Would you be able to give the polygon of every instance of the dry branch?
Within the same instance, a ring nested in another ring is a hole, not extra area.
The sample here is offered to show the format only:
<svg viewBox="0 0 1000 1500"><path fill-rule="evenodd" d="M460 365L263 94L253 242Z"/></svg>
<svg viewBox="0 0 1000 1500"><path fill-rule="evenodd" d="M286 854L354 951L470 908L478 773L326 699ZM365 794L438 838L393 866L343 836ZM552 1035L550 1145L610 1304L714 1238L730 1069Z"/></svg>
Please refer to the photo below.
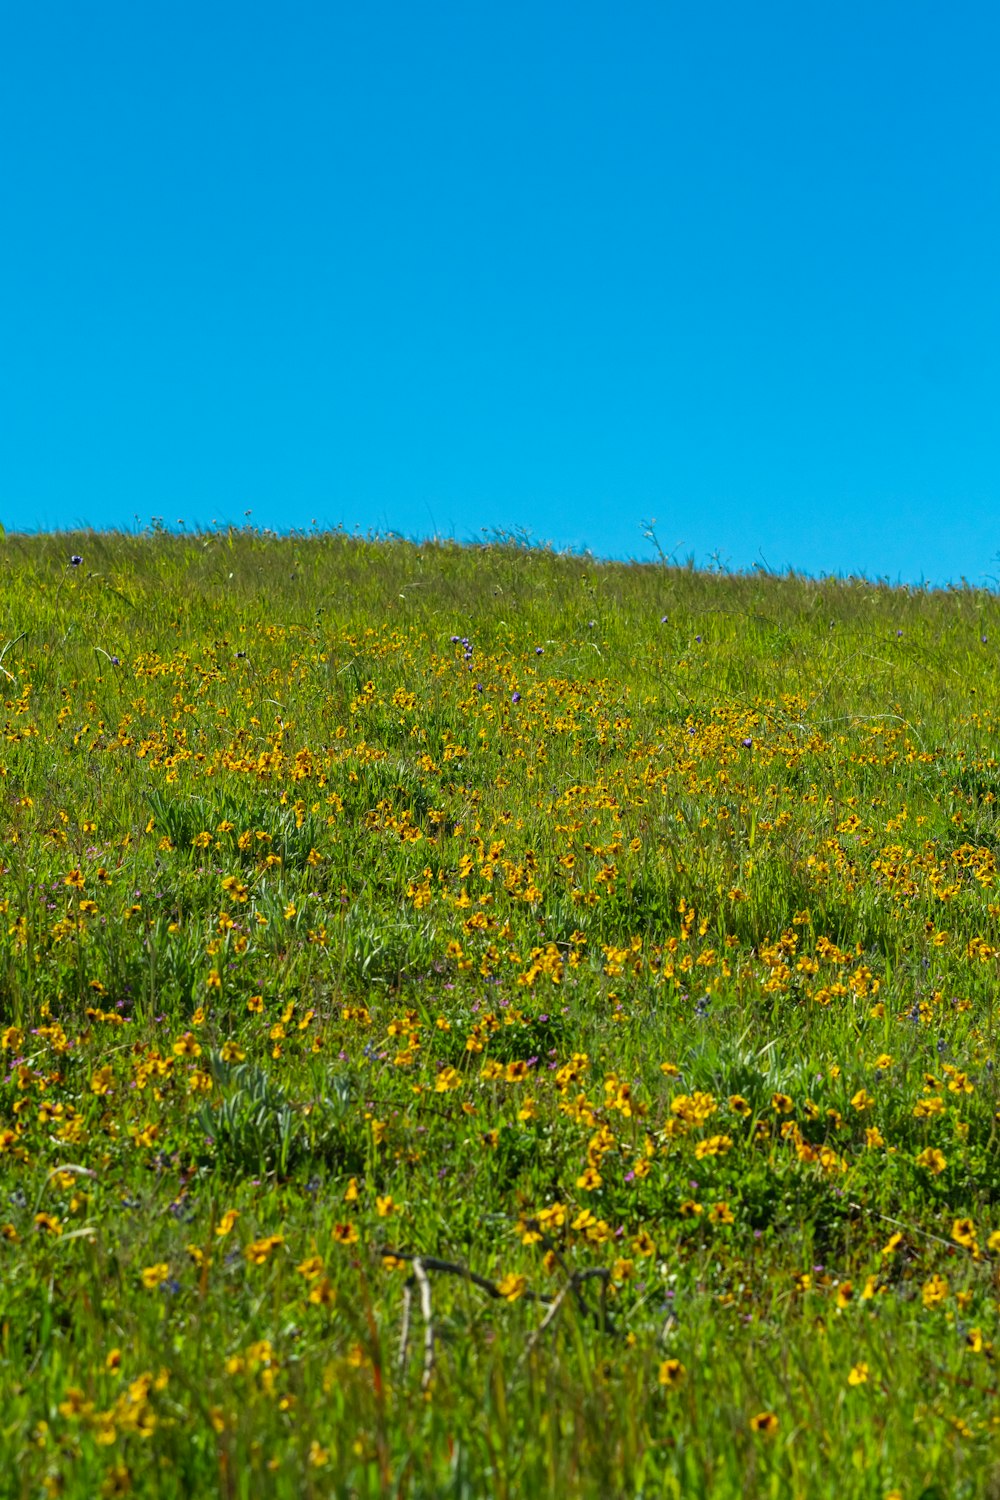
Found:
<svg viewBox="0 0 1000 1500"><path fill-rule="evenodd" d="M430 1272L437 1272L454 1275L471 1282L496 1300L506 1300L504 1294L494 1282L472 1271L467 1267L455 1262L447 1261L435 1257L394 1249L383 1249L379 1253L383 1259L393 1259L414 1264L419 1260L424 1270ZM548 1304L552 1299L546 1295L525 1290L522 1295L528 1300L536 1300Z"/></svg>
<svg viewBox="0 0 1000 1500"><path fill-rule="evenodd" d="M430 1283L422 1259L418 1257L413 1260L413 1272L419 1286L421 1301L421 1310L424 1321L424 1360L421 1388L425 1393L429 1388L433 1374L434 1360L434 1335Z"/></svg>
<svg viewBox="0 0 1000 1500"><path fill-rule="evenodd" d="M411 1315L412 1311L412 1277L408 1277L403 1289L403 1310L401 1324L398 1364L401 1375L405 1370L407 1358Z"/></svg>
<svg viewBox="0 0 1000 1500"><path fill-rule="evenodd" d="M409 1262L413 1269L403 1286L403 1304L398 1359L400 1374L405 1370L409 1348L414 1284L419 1290L424 1328L424 1360L421 1387L426 1393L432 1380L435 1356L435 1337L429 1272L454 1275L475 1285L495 1300L508 1300L497 1284L459 1263L421 1254L393 1249L384 1249L380 1252L382 1259ZM554 1322L567 1296L573 1295L600 1331L608 1331L607 1292L612 1275L605 1267L585 1267L570 1273L559 1258L568 1280L554 1297L527 1289L519 1294L529 1301L536 1301L547 1307L546 1315L529 1337L519 1363L529 1356L544 1333ZM597 1278L601 1283L601 1300L599 1313L595 1314L587 1305L581 1294L582 1283Z"/></svg>

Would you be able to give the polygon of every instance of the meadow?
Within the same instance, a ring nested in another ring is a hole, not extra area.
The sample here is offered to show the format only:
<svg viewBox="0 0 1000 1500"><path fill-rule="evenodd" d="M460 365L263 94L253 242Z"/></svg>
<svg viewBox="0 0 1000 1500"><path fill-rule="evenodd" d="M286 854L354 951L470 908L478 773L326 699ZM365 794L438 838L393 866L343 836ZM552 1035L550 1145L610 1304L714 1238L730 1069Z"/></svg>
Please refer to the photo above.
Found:
<svg viewBox="0 0 1000 1500"><path fill-rule="evenodd" d="M600 563L498 539L473 548L321 533L278 538L250 528L193 535L85 533L0 539L0 787L0 1491L13 1496L429 1497L1000 1496L1000 1409L995 1354L1000 1283L1000 1159L994 1011L1000 943L997 598L988 592Z"/></svg>

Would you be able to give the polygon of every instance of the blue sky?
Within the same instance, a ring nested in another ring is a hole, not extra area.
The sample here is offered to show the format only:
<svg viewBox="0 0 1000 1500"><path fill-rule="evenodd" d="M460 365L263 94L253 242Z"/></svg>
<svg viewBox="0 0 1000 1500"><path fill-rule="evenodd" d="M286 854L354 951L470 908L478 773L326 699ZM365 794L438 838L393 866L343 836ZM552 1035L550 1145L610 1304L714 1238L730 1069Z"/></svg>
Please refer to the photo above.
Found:
<svg viewBox="0 0 1000 1500"><path fill-rule="evenodd" d="M1000 9L984 3L614 3L299 3L33 3L8 9L0 52L0 134L6 145L0 224L0 519L9 528L243 520L279 527L318 523L472 540L497 527L617 557L650 557L640 524L652 516L664 550L698 560L942 582L1000 572L1000 120L995 91Z"/></svg>

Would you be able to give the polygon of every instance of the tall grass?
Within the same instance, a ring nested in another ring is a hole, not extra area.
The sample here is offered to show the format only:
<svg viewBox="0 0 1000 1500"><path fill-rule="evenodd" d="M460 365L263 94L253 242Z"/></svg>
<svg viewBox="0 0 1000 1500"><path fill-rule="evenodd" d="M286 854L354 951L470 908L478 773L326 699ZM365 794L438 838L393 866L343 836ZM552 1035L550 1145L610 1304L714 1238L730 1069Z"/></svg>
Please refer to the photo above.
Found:
<svg viewBox="0 0 1000 1500"><path fill-rule="evenodd" d="M0 883L0 1357L5 1482L11 1495L434 1496L969 1496L1000 1492L994 1359L1000 1226L994 1012L1000 932L997 886L997 600L989 593L597 562L498 541L472 548L320 533L279 538L249 529L211 534L8 536L0 544L3 838Z"/></svg>

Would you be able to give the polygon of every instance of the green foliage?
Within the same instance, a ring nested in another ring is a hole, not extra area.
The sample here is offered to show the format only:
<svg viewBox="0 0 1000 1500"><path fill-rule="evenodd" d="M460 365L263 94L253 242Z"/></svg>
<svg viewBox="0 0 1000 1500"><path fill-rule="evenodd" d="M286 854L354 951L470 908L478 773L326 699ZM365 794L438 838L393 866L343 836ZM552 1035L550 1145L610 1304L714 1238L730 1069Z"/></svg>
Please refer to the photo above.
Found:
<svg viewBox="0 0 1000 1500"><path fill-rule="evenodd" d="M978 1496L999 1491L1000 1439L994 1412L1000 1205L996 998L1000 953L997 599L983 592L594 563L496 536L475 549L321 533L279 539L249 529L181 537L153 534L25 537L0 532L4 843L0 867L0 1261L5 1495L293 1496Z"/></svg>
<svg viewBox="0 0 1000 1500"><path fill-rule="evenodd" d="M266 1176L274 1170L285 1178L300 1161L305 1149L305 1130L284 1089L274 1083L263 1068L246 1062L234 1066L224 1062L219 1054L212 1054L211 1071L218 1086L219 1097L213 1105L202 1105L194 1120L205 1134L209 1160L217 1164L230 1176Z"/></svg>
<svg viewBox="0 0 1000 1500"><path fill-rule="evenodd" d="M307 1107L295 1103L264 1067L248 1062L228 1063L216 1052L210 1058L210 1070L219 1090L212 1104L203 1104L194 1117L194 1123L204 1132L206 1148L203 1160L205 1168L219 1167L227 1180L250 1176L287 1178L304 1164L360 1171L364 1164L359 1132L350 1130L356 1104L352 1083L342 1075L329 1080L329 1093Z"/></svg>

